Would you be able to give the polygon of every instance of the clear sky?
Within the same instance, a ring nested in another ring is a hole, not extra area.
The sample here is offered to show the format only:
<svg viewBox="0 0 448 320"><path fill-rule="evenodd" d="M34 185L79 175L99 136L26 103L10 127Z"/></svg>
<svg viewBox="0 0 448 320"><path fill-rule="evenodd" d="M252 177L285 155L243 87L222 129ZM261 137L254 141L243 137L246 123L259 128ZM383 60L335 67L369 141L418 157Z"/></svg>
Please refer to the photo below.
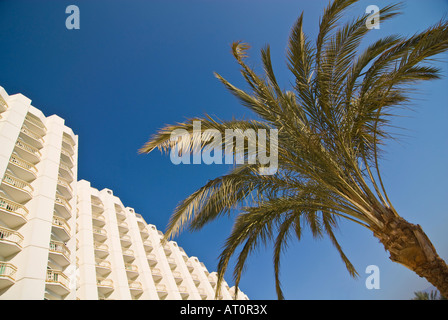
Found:
<svg viewBox="0 0 448 320"><path fill-rule="evenodd" d="M285 67L285 48L290 29L299 14L305 11L304 28L311 37L315 36L319 17L328 1L240 0L138 1L134 0L110 1L12 1L2 0L0 4L0 84L10 94L21 93L32 99L34 105L47 115L58 114L79 137L79 179L87 179L97 189L110 188L128 206L135 208L148 221L163 231L176 204L209 180L226 172L229 168L224 165L173 165L168 156L155 152L149 155L140 155L136 152L156 130L163 126L207 113L223 119L252 117L251 112L240 105L213 75L215 70L236 85L246 88L237 65L229 52L232 41L242 40L251 44L251 64L260 66L259 49L270 43L274 67L282 85L286 87L291 78ZM448 69L445 60L437 64L443 68L444 79L421 85L419 94L415 96L414 112L407 112L395 123L407 129L403 140L389 144L382 166L386 187L397 211L407 220L421 225L443 258L448 261L447 169ZM338 239L360 275L356 280L350 277L337 253L328 240L314 240L308 231L300 243L292 241L282 259L281 275L285 297L289 299L411 299L414 291L427 289L431 285L405 268L390 261L382 246L370 232L350 223L341 223ZM411 35L438 21L448 13L448 0L410 0L404 2L403 15L380 25L381 29L372 31L371 39L394 33ZM189 254L199 257L210 271L216 270L218 255L231 227L231 219L222 219L195 233L183 233L175 239ZM252 299L276 299L272 262L272 247L259 249L250 259L240 287ZM65 28L66 6L76 4L80 10L80 30L69 30ZM368 290L365 285L367 265L378 265L380 272L380 289ZM350 13L354 15L362 14L369 4L383 6L391 2L382 0L360 2ZM225 279L232 285L232 275L229 271Z"/></svg>

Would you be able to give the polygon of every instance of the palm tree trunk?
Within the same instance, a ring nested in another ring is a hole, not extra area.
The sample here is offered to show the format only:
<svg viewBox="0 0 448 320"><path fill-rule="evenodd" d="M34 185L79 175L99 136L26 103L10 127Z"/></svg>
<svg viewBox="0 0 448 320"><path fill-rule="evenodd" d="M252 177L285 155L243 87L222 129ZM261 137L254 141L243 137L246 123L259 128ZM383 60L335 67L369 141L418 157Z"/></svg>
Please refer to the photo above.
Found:
<svg viewBox="0 0 448 320"><path fill-rule="evenodd" d="M390 259L403 265L426 279L438 289L441 295L448 297L448 267L444 260L440 258L431 242L420 226L412 224L400 217L390 215L385 223L384 227L380 230L374 232L374 235L378 238L385 248L390 254Z"/></svg>

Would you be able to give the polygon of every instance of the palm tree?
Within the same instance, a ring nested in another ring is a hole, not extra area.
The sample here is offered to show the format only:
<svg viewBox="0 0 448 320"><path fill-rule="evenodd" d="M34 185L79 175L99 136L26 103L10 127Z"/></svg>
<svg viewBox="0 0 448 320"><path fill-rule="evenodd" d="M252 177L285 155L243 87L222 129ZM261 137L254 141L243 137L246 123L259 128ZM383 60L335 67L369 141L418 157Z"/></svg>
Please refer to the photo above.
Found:
<svg viewBox="0 0 448 320"><path fill-rule="evenodd" d="M409 101L410 86L420 81L438 79L441 71L427 62L436 55L448 50L448 22L443 20L421 32L409 37L391 35L373 42L363 50L359 49L361 41L370 30L366 26L367 13L343 24L339 22L346 11L357 0L335 0L326 7L320 20L317 38L313 44L302 29L303 13L299 16L291 31L287 51L287 65L295 80L291 90L284 90L279 86L272 67L269 46L262 48L261 55L264 72L261 76L246 64L249 46L241 41L232 44L232 52L250 89L245 91L236 87L218 74L216 76L232 94L257 115L257 120L217 120L207 115L161 128L139 151L146 154L157 148L162 151L177 150L186 146L192 152L199 152L214 143L212 139L193 134L194 121L201 121L201 133L211 128L224 134L226 129L248 130L278 129L278 171L271 175L262 174L264 165L260 162L235 165L229 173L210 181L178 204L170 218L165 235L165 240L175 236L187 226L190 230L198 230L214 219L236 212L232 230L219 257L218 270L218 288L231 258L240 247L233 273L237 288L247 258L256 247L268 241L273 241L276 291L279 299L284 299L279 278L280 256L292 236L300 240L304 228L309 228L315 237L328 236L338 251L350 274L356 276L357 272L343 251L334 234L340 219L348 220L370 230L390 254L390 259L405 266L433 284L444 296L448 296L448 268L420 226L408 222L396 212L386 192L379 169L379 160L385 141L395 137L390 131L392 116ZM379 11L381 23L399 14L399 5L388 5ZM182 142L170 138L175 129L183 129L188 139ZM247 147L244 154L246 161L251 155Z"/></svg>
<svg viewBox="0 0 448 320"><path fill-rule="evenodd" d="M429 292L431 293L420 291L414 292L414 298L411 300L447 300L446 298L438 293L437 290L433 290Z"/></svg>

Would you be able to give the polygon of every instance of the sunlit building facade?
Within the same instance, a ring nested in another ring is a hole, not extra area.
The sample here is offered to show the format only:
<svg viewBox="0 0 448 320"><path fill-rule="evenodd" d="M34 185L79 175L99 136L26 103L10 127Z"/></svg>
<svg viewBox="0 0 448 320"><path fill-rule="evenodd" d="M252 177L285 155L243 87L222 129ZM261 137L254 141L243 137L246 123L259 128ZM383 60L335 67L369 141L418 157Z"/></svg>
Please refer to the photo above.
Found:
<svg viewBox="0 0 448 320"><path fill-rule="evenodd" d="M206 300L215 298L216 272L209 273L205 265L194 256L190 257L174 240L161 244L162 232L148 222L132 208L126 207L111 189L98 190L92 187L90 181L77 180L78 138L59 116L54 115L46 117L40 110L31 105L31 100L20 94L10 95L0 86L0 299L20 299L90 300L105 299L128 300L135 299ZM218 295L219 299L235 299L234 290L225 281ZM236 299L248 299L245 294L239 290Z"/></svg>

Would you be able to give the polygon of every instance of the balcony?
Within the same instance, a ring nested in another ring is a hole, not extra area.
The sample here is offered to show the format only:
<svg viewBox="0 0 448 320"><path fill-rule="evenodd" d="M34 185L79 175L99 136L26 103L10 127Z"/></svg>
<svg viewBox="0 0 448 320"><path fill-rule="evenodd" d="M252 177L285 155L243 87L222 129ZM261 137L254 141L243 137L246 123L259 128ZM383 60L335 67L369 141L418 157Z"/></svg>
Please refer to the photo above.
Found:
<svg viewBox="0 0 448 320"><path fill-rule="evenodd" d="M185 262L188 261L188 257L185 251L182 247L178 247L183 259Z"/></svg>
<svg viewBox="0 0 448 320"><path fill-rule="evenodd" d="M98 227L102 227L106 224L105 217L103 215L96 213L92 213L92 221L93 225Z"/></svg>
<svg viewBox="0 0 448 320"><path fill-rule="evenodd" d="M118 226L120 234L121 233L127 233L129 230L128 224L126 222L122 221L120 222L118 222Z"/></svg>
<svg viewBox="0 0 448 320"><path fill-rule="evenodd" d="M125 265L125 269L128 277L129 279L133 279L138 276L138 269L137 265L126 263Z"/></svg>
<svg viewBox="0 0 448 320"><path fill-rule="evenodd" d="M95 263L96 270L97 274L104 278L105 277L109 274L110 274L112 270L111 268L111 264L109 261L105 260L97 260Z"/></svg>
<svg viewBox="0 0 448 320"><path fill-rule="evenodd" d="M103 259L109 255L109 248L107 244L97 243L99 242L94 242L94 250L96 257Z"/></svg>
<svg viewBox="0 0 448 320"><path fill-rule="evenodd" d="M213 288L216 286L217 282L216 276L214 275L210 275L209 274L208 279L210 283Z"/></svg>
<svg viewBox="0 0 448 320"><path fill-rule="evenodd" d="M29 201L32 197L32 194L34 190L32 186L27 182L7 173L5 173L1 186L4 191L8 194L16 201L21 203Z"/></svg>
<svg viewBox="0 0 448 320"><path fill-rule="evenodd" d="M123 250L123 258L125 262L125 263L129 263L135 260L134 251L130 249L125 249L127 250Z"/></svg>
<svg viewBox="0 0 448 320"><path fill-rule="evenodd" d="M149 252L153 250L153 246L151 241L149 240L145 240L144 242L143 240L143 245L145 249L146 252Z"/></svg>
<svg viewBox="0 0 448 320"><path fill-rule="evenodd" d="M14 284L15 282L15 275L17 271L17 268L13 265L9 263L0 261L0 290L1 290L10 286Z"/></svg>
<svg viewBox="0 0 448 320"><path fill-rule="evenodd" d="M186 299L189 295L189 294L186 287L184 286L179 286L178 289L180 294L182 298L182 299Z"/></svg>
<svg viewBox="0 0 448 320"><path fill-rule="evenodd" d="M64 196L57 194L56 193L55 200L55 207L62 217L68 219L71 217L71 213L72 207Z"/></svg>
<svg viewBox="0 0 448 320"><path fill-rule="evenodd" d="M198 288L199 293L202 300L206 300L207 296L207 295L204 288Z"/></svg>
<svg viewBox="0 0 448 320"><path fill-rule="evenodd" d="M63 144L64 144L69 147L73 147L75 144L75 142L70 135L64 133L62 139Z"/></svg>
<svg viewBox="0 0 448 320"><path fill-rule="evenodd" d="M93 227L93 231L94 239L97 241L101 242L107 239L107 231L105 229L98 227Z"/></svg>
<svg viewBox="0 0 448 320"><path fill-rule="evenodd" d="M168 294L166 287L164 284L159 284L157 285L156 286L156 290L160 298L163 298L167 296Z"/></svg>
<svg viewBox="0 0 448 320"><path fill-rule="evenodd" d="M168 243L166 244L164 244L163 247L165 253L168 257L172 252L171 249Z"/></svg>
<svg viewBox="0 0 448 320"><path fill-rule="evenodd" d="M119 221L125 220L126 218L126 214L124 210L119 206L115 205L116 214Z"/></svg>
<svg viewBox="0 0 448 320"><path fill-rule="evenodd" d="M175 281L177 285L178 284L181 283L183 280L182 274L178 271L173 271L172 273Z"/></svg>
<svg viewBox="0 0 448 320"><path fill-rule="evenodd" d="M27 220L28 210L22 205L10 200L0 196L0 208L1 218L9 227L14 228L23 225Z"/></svg>
<svg viewBox="0 0 448 320"><path fill-rule="evenodd" d="M161 272L160 269L156 268L154 268L151 270L152 276L154 281L156 282L160 281L163 277Z"/></svg>
<svg viewBox="0 0 448 320"><path fill-rule="evenodd" d="M20 157L29 162L33 164L34 164L40 161L42 155L40 151L36 148L26 143L23 140L19 139L16 142L14 150L19 156Z"/></svg>
<svg viewBox="0 0 448 320"><path fill-rule="evenodd" d="M151 267L155 266L157 263L157 259L155 255L156 254L148 254L147 257L148 262Z"/></svg>
<svg viewBox="0 0 448 320"><path fill-rule="evenodd" d="M100 199L91 198L92 212L101 214L102 213L104 212L104 208L103 204Z"/></svg>
<svg viewBox="0 0 448 320"><path fill-rule="evenodd" d="M70 167L65 164L61 161L59 165L59 175L63 177L63 178L71 183L74 180L72 171Z"/></svg>
<svg viewBox="0 0 448 320"><path fill-rule="evenodd" d="M49 257L58 264L62 267L67 267L70 263L70 251L63 242L52 240L50 241L49 250Z"/></svg>
<svg viewBox="0 0 448 320"><path fill-rule="evenodd" d="M149 237L149 233L146 228L142 229L141 228L140 232L142 239L147 239Z"/></svg>
<svg viewBox="0 0 448 320"><path fill-rule="evenodd" d="M28 127L27 128L26 123L21 129L19 136L24 142L38 149L44 148L43 147L44 143L42 136L38 134Z"/></svg>
<svg viewBox="0 0 448 320"><path fill-rule="evenodd" d="M12 154L10 158L9 163L11 164L10 168L14 173L15 175L23 180L28 181L32 181L36 179L37 169L33 164L25 160L14 154Z"/></svg>
<svg viewBox="0 0 448 320"><path fill-rule="evenodd" d="M141 214L135 213L135 214L139 227L142 229L146 228L146 224L144 220L144 219Z"/></svg>
<svg viewBox="0 0 448 320"><path fill-rule="evenodd" d="M128 283L130 291L132 295L137 295L142 293L143 292L143 288L141 283L137 281L129 281Z"/></svg>
<svg viewBox="0 0 448 320"><path fill-rule="evenodd" d="M167 260L169 265L172 270L176 268L177 265L175 260L174 258L168 257Z"/></svg>
<svg viewBox="0 0 448 320"><path fill-rule="evenodd" d="M72 156L63 146L61 149L61 160L66 163L69 167L73 167L75 162L74 161Z"/></svg>
<svg viewBox="0 0 448 320"><path fill-rule="evenodd" d="M67 294L70 292L69 285L69 280L67 276L61 271L57 270L53 270L49 269L48 271L47 269L46 283L46 287L57 294L62 296Z"/></svg>
<svg viewBox="0 0 448 320"><path fill-rule="evenodd" d="M126 247L125 248L129 247L132 243L131 237L128 235L121 235L120 238L121 243L122 247Z"/></svg>
<svg viewBox="0 0 448 320"><path fill-rule="evenodd" d="M25 119L26 126L30 128L31 130L35 132L41 136L43 136L46 134L47 130L47 129L43 123L40 119L28 113Z"/></svg>
<svg viewBox="0 0 448 320"><path fill-rule="evenodd" d="M67 241L70 239L71 235L71 229L66 220L63 218L56 215L53 215L52 228L52 232L59 238L63 241Z"/></svg>
<svg viewBox="0 0 448 320"><path fill-rule="evenodd" d="M2 227L0 227L0 251L3 257L8 257L17 253L22 249L23 236L19 233L17 231Z"/></svg>
<svg viewBox="0 0 448 320"><path fill-rule="evenodd" d="M186 263L187 268L191 273L194 269L194 267L191 261L186 261L185 263Z"/></svg>
<svg viewBox="0 0 448 320"><path fill-rule="evenodd" d="M193 274L191 276L195 285L198 286L200 284L200 280L198 276L199 275Z"/></svg>
<svg viewBox="0 0 448 320"><path fill-rule="evenodd" d="M111 279L99 278L98 277L97 282L98 291L104 295L105 294L107 294L113 291L114 289L113 281Z"/></svg>
<svg viewBox="0 0 448 320"><path fill-rule="evenodd" d="M68 181L63 178L59 176L58 177L57 184L57 188L61 195L62 195L68 199L71 199L73 196L73 190Z"/></svg>

